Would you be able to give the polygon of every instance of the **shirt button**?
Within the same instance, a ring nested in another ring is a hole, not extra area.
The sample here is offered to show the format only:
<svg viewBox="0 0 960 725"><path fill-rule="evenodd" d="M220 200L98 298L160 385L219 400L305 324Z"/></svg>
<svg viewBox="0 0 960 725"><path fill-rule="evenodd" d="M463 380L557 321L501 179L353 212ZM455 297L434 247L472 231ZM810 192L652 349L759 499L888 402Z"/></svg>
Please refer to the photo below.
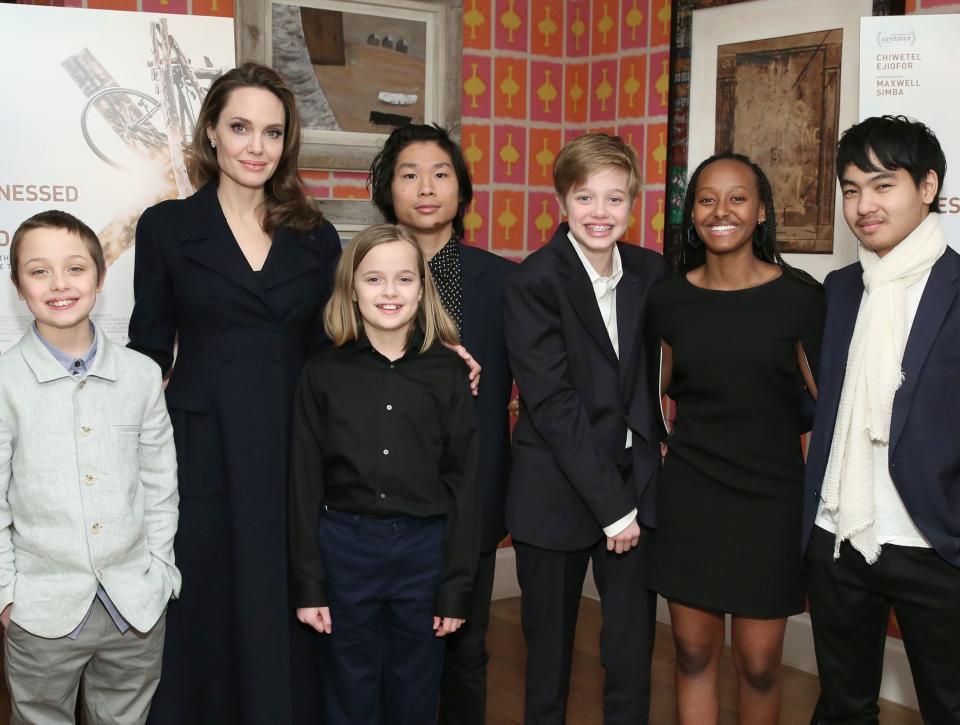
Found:
<svg viewBox="0 0 960 725"><path fill-rule="evenodd" d="M389 366L390 370L395 369L395 364L392 364L392 362Z"/></svg>
<svg viewBox="0 0 960 725"><path fill-rule="evenodd" d="M101 531L102 529L101 525L97 522L92 525L91 530L94 535L98 535Z"/></svg>
<svg viewBox="0 0 960 725"><path fill-rule="evenodd" d="M389 411L390 411L394 408L393 407L391 404L387 404L386 406L386 410Z"/></svg>
<svg viewBox="0 0 960 725"><path fill-rule="evenodd" d="M385 499L386 497L386 493L381 492L379 495L380 500L381 499Z"/></svg>
<svg viewBox="0 0 960 725"><path fill-rule="evenodd" d="M389 455L389 449L383 449L383 455Z"/></svg>
<svg viewBox="0 0 960 725"><path fill-rule="evenodd" d="M83 478L85 484L87 485L91 485L96 481L96 477L90 474L85 474Z"/></svg>
<svg viewBox="0 0 960 725"><path fill-rule="evenodd" d="M80 368L82 364L82 361L78 360L77 359L74 363L74 367L76 368Z"/></svg>
<svg viewBox="0 0 960 725"><path fill-rule="evenodd" d="M89 435L92 430L89 426L80 426L80 434L81 436L85 436Z"/></svg>

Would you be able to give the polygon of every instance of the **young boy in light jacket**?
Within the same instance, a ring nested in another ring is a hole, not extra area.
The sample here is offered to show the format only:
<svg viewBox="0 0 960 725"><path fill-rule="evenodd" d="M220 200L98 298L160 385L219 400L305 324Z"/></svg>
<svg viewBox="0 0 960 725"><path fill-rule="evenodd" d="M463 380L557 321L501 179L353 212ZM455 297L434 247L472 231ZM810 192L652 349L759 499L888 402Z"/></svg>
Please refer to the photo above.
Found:
<svg viewBox="0 0 960 725"><path fill-rule="evenodd" d="M11 279L36 320L18 342L0 357L0 621L3 627L6 678L12 701L12 723L73 723L79 682L83 680L85 716L90 723L143 723L160 676L166 603L180 591L180 575L174 563L173 542L178 520L176 461L172 430L164 401L160 369L150 359L109 340L89 318L106 273L102 248L94 232L74 216L50 210L27 219L14 234L10 247Z"/></svg>

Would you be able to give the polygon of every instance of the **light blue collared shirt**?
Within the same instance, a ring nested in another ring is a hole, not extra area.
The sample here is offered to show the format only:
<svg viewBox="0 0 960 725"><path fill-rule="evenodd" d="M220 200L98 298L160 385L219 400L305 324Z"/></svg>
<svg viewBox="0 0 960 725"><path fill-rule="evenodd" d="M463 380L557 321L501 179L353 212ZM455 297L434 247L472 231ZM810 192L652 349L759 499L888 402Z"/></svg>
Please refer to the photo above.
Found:
<svg viewBox="0 0 960 725"><path fill-rule="evenodd" d="M67 355L53 345L42 336L34 322L33 329L38 339L57 361L73 376L79 379L84 379L93 362L97 352L97 343L95 333L92 345L82 358L76 358ZM99 585L96 594L122 635L129 629L129 625L119 612L109 597L103 586ZM66 637L76 640L89 619L95 602L93 602L80 624Z"/></svg>

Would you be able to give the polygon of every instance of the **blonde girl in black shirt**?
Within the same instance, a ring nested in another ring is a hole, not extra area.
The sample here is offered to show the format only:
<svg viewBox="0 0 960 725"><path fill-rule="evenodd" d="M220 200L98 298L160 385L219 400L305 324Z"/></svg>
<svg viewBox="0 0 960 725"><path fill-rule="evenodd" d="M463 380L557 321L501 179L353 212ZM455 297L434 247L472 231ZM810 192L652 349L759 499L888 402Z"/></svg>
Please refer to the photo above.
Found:
<svg viewBox="0 0 960 725"><path fill-rule="evenodd" d="M473 404L460 357L445 346L459 343L455 323L444 311L418 246L405 227L379 224L356 235L345 249L336 273L335 289L325 311L325 328L334 345L308 361L299 383L294 412L291 484L289 507L292 590L299 620L326 636L323 673L327 724L424 723L434 720L443 658L442 637L457 630L465 620L478 553L479 513L473 490L478 444Z"/></svg>

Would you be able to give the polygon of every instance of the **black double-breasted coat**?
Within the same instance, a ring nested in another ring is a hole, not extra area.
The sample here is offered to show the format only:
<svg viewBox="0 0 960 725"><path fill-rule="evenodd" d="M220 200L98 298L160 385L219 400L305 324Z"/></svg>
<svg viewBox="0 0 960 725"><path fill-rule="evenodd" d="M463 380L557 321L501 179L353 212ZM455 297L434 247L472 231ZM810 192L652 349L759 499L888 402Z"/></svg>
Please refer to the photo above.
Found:
<svg viewBox="0 0 960 725"><path fill-rule="evenodd" d="M166 394L174 429L179 468L180 520L174 551L184 578L181 599L169 605L163 674L150 717L155 723L294 723L319 721L317 636L297 622L288 598L285 511L290 418L293 390L306 357L324 342L322 312L329 295L341 247L335 230L326 222L306 234L280 226L262 270L254 273L231 233L211 181L188 199L165 201L145 211L137 227L134 282L135 304L129 327L130 346L154 359L166 373L173 367Z"/></svg>

